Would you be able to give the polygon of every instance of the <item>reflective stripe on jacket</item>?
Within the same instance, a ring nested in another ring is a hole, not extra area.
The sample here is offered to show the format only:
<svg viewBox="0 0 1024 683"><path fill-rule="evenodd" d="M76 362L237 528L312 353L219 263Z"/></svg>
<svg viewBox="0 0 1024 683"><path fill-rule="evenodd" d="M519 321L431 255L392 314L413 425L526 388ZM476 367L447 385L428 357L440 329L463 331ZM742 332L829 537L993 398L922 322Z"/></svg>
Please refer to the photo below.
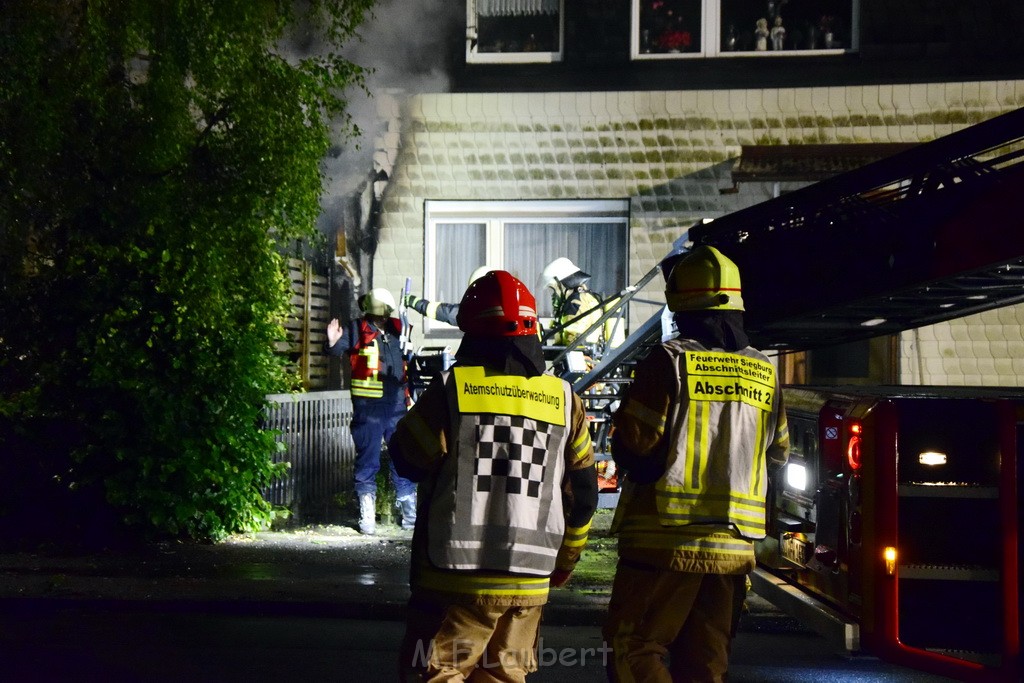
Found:
<svg viewBox="0 0 1024 683"><path fill-rule="evenodd" d="M480 570L547 576L555 568L556 558L566 532L561 489L566 467L564 454L572 425L572 392L567 382L548 374L530 378L498 374L483 367L456 367L444 379L452 423L451 455L442 461L429 513L428 554L433 565L441 569Z"/></svg>
<svg viewBox="0 0 1024 683"><path fill-rule="evenodd" d="M566 326L554 336L553 344L567 346L597 322L604 313L614 307L614 300L604 304L598 295L588 290L577 290L567 293L566 298L555 301L557 324ZM616 348L622 344L625 338L624 321L620 314L609 318L585 338L584 342L589 345L603 344L606 349ZM574 319L584 312L590 312L578 320Z"/></svg>
<svg viewBox="0 0 1024 683"><path fill-rule="evenodd" d="M380 353L378 341L379 331L364 318L358 321L358 342L349 355L351 370L351 382L350 389L352 397L367 398L383 398L384 382L379 378L380 362ZM401 333L401 325L397 319L389 318L388 323L393 329L393 333L397 335Z"/></svg>
<svg viewBox="0 0 1024 683"><path fill-rule="evenodd" d="M764 501L768 463L777 468L786 460L788 429L774 369L769 376L766 357L749 347L736 354L709 350L691 340L674 340L655 347L636 368L634 380L613 419L615 435L611 454L642 474L638 479L652 483L637 483L626 476L611 529L618 537L618 553L623 560L678 571L730 574L749 572L755 565L753 538L764 537Z"/></svg>
<svg viewBox="0 0 1024 683"><path fill-rule="evenodd" d="M764 537L767 484L766 450L774 437L777 423L777 385L774 367L765 355L750 347L734 353L708 350L695 342L676 339L663 345L674 360L681 393L686 391L686 411L669 424L669 443L666 471L656 484L658 510L662 525L720 524L733 526L745 539L756 540Z"/></svg>

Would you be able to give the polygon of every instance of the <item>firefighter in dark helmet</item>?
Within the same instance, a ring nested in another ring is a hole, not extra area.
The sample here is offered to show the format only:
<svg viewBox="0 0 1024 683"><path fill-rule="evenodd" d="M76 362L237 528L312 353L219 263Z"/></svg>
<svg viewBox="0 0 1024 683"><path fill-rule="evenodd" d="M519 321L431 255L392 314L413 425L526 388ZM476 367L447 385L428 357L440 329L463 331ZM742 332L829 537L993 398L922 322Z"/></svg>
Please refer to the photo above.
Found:
<svg viewBox="0 0 1024 683"><path fill-rule="evenodd" d="M520 281L504 270L488 272L469 286L460 303L458 322L464 334L452 369L435 378L399 425L388 446L400 473L418 482L420 507L413 539L407 626L399 661L403 675L418 674L421 680L486 680L521 681L538 666L535 651L542 609L551 587L566 583L585 545L597 501L597 484L592 447L582 402L566 381L545 372L534 297Z"/></svg>
<svg viewBox="0 0 1024 683"><path fill-rule="evenodd" d="M755 565L754 541L765 537L768 470L783 466L788 454L788 433L777 374L767 356L750 346L743 327L740 273L734 263L714 248L701 245L678 259L667 276L666 300L678 328L678 336L654 348L636 367L635 377L614 417L612 454L619 467L627 472L612 528L618 539L619 560L603 635L613 652L608 668L613 681L725 681L731 643L745 591L746 577Z"/></svg>

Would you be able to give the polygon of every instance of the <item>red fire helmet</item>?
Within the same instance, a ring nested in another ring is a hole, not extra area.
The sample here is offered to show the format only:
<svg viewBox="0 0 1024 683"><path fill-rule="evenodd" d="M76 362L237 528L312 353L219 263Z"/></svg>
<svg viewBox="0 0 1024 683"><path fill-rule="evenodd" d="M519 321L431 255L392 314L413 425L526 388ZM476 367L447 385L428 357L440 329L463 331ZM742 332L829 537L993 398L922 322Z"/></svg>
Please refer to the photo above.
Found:
<svg viewBox="0 0 1024 683"><path fill-rule="evenodd" d="M463 332L485 336L524 336L536 334L538 326L535 298L521 281L505 270L492 270L469 285L461 301L457 317L458 326Z"/></svg>

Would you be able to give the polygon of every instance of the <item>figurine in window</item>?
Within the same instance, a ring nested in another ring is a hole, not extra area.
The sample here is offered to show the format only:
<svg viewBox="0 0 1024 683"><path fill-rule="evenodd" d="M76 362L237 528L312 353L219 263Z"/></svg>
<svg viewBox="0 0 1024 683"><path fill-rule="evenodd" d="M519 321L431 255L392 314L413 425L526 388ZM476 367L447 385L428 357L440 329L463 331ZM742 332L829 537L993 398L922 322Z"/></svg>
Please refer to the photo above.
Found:
<svg viewBox="0 0 1024 683"><path fill-rule="evenodd" d="M784 49L784 45L786 30L782 24L782 16L777 16L774 21L774 25L770 32L773 51L780 51Z"/></svg>
<svg viewBox="0 0 1024 683"><path fill-rule="evenodd" d="M759 18L756 23L755 36L755 51L766 51L770 33L768 27L768 23L766 18Z"/></svg>

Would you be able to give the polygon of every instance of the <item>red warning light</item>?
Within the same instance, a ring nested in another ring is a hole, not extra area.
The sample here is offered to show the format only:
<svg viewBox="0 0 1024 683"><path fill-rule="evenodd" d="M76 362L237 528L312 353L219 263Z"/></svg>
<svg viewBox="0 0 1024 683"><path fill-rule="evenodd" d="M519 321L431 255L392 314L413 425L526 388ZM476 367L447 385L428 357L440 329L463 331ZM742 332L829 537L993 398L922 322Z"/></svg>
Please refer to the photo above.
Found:
<svg viewBox="0 0 1024 683"><path fill-rule="evenodd" d="M851 435L848 442L847 451L847 459L850 467L853 472L857 472L860 468L862 463L861 460L862 426L859 422L855 422L848 425Z"/></svg>

